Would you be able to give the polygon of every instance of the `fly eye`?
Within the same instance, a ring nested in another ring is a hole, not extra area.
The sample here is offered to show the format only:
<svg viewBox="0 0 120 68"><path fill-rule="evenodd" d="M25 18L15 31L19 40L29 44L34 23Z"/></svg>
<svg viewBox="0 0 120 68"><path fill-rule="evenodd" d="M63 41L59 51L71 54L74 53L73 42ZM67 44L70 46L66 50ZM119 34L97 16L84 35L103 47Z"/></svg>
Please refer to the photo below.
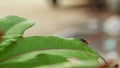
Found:
<svg viewBox="0 0 120 68"><path fill-rule="evenodd" d="M89 44L89 41L85 39L80 39L81 41L87 44Z"/></svg>

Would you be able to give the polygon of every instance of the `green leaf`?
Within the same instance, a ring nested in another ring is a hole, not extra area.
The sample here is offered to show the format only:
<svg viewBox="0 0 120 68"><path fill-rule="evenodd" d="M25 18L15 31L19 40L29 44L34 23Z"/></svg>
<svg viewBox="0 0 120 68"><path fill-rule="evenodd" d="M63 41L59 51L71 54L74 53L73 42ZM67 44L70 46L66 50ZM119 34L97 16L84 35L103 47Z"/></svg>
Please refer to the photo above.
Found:
<svg viewBox="0 0 120 68"><path fill-rule="evenodd" d="M6 32L8 30L14 26L15 25L21 22L22 21L26 20L26 19L16 16L6 16L8 17L4 17L3 19L0 19L0 39L1 41L1 36L3 36Z"/></svg>
<svg viewBox="0 0 120 68"><path fill-rule="evenodd" d="M31 59L21 62L17 62L5 63L0 64L0 67L3 68L31 68L39 66L48 65L55 64L59 63L68 62L68 60L60 56L54 55L44 54L40 54Z"/></svg>
<svg viewBox="0 0 120 68"><path fill-rule="evenodd" d="M5 17L5 18L0 20L0 32L1 30L4 34L1 41L0 46L0 51L4 51L6 47L8 47L11 43L16 41L20 36L21 38L25 30L34 25L34 23L29 21L26 19L20 17L14 16L7 16L9 17Z"/></svg>
<svg viewBox="0 0 120 68"><path fill-rule="evenodd" d="M18 42L11 44L11 47L9 47L4 51L0 53L0 62L2 62L8 60L10 58L18 55L19 56L21 54L25 54L23 53L30 52L40 50L52 50L61 49L70 50L68 49L73 50L77 50L81 51L77 53L79 53L78 56L81 52L81 57L85 58L84 55L88 54L86 55L91 56L92 53L96 58L96 54L98 59L99 58L99 54L97 53L88 46L82 42L75 39L65 39L52 36L37 36L35 37L22 38L18 40L16 41Z"/></svg>

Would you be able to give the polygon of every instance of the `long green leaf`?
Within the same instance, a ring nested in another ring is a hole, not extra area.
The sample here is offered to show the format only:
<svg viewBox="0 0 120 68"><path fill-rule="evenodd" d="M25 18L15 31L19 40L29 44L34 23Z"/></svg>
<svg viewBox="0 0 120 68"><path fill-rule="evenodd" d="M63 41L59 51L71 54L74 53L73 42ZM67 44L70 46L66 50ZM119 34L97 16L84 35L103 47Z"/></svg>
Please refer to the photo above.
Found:
<svg viewBox="0 0 120 68"><path fill-rule="evenodd" d="M99 56L99 54L98 54L88 46L82 42L75 39L67 39L69 40L65 39L52 36L37 36L35 37L22 38L18 40L16 41L18 42L11 44L11 46L9 47L4 51L0 53L0 62L4 61L11 57L13 57L20 54L33 51L40 50L47 50L62 49L68 49L79 50L83 52L91 53Z"/></svg>

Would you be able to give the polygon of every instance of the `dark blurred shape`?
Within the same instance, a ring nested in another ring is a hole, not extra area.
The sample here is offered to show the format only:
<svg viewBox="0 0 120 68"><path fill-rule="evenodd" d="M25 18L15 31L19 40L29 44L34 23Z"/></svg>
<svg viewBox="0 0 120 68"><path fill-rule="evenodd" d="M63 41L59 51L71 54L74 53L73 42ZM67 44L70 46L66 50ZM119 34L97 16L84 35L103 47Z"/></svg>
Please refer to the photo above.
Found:
<svg viewBox="0 0 120 68"><path fill-rule="evenodd" d="M117 64L113 67L118 68L119 68L119 65Z"/></svg>
<svg viewBox="0 0 120 68"><path fill-rule="evenodd" d="M90 4L91 8L96 9L99 11L102 11L106 9L106 0L90 0Z"/></svg>
<svg viewBox="0 0 120 68"><path fill-rule="evenodd" d="M57 7L58 5L58 0L52 0L52 2L53 6Z"/></svg>
<svg viewBox="0 0 120 68"><path fill-rule="evenodd" d="M107 6L109 9L110 10L115 13L120 14L120 0L107 0Z"/></svg>
<svg viewBox="0 0 120 68"><path fill-rule="evenodd" d="M51 3L52 7L58 7L59 5L59 1L57 0L47 0Z"/></svg>

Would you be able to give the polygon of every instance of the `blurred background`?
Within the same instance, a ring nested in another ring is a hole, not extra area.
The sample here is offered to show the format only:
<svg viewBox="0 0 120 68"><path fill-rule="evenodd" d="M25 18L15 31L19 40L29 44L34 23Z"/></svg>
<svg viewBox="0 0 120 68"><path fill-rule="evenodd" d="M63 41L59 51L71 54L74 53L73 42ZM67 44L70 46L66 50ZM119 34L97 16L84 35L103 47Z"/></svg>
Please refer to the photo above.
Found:
<svg viewBox="0 0 120 68"><path fill-rule="evenodd" d="M120 52L120 10L120 0L0 0L0 18L2 18L9 15L15 15L24 17L32 21L34 21L36 22L35 26L34 26L26 31L24 35L25 36L30 36L49 35L53 35L61 37L70 38L80 38L86 39L90 41L89 46L93 48L99 52L100 54L106 58L111 58L115 59L119 58Z"/></svg>

